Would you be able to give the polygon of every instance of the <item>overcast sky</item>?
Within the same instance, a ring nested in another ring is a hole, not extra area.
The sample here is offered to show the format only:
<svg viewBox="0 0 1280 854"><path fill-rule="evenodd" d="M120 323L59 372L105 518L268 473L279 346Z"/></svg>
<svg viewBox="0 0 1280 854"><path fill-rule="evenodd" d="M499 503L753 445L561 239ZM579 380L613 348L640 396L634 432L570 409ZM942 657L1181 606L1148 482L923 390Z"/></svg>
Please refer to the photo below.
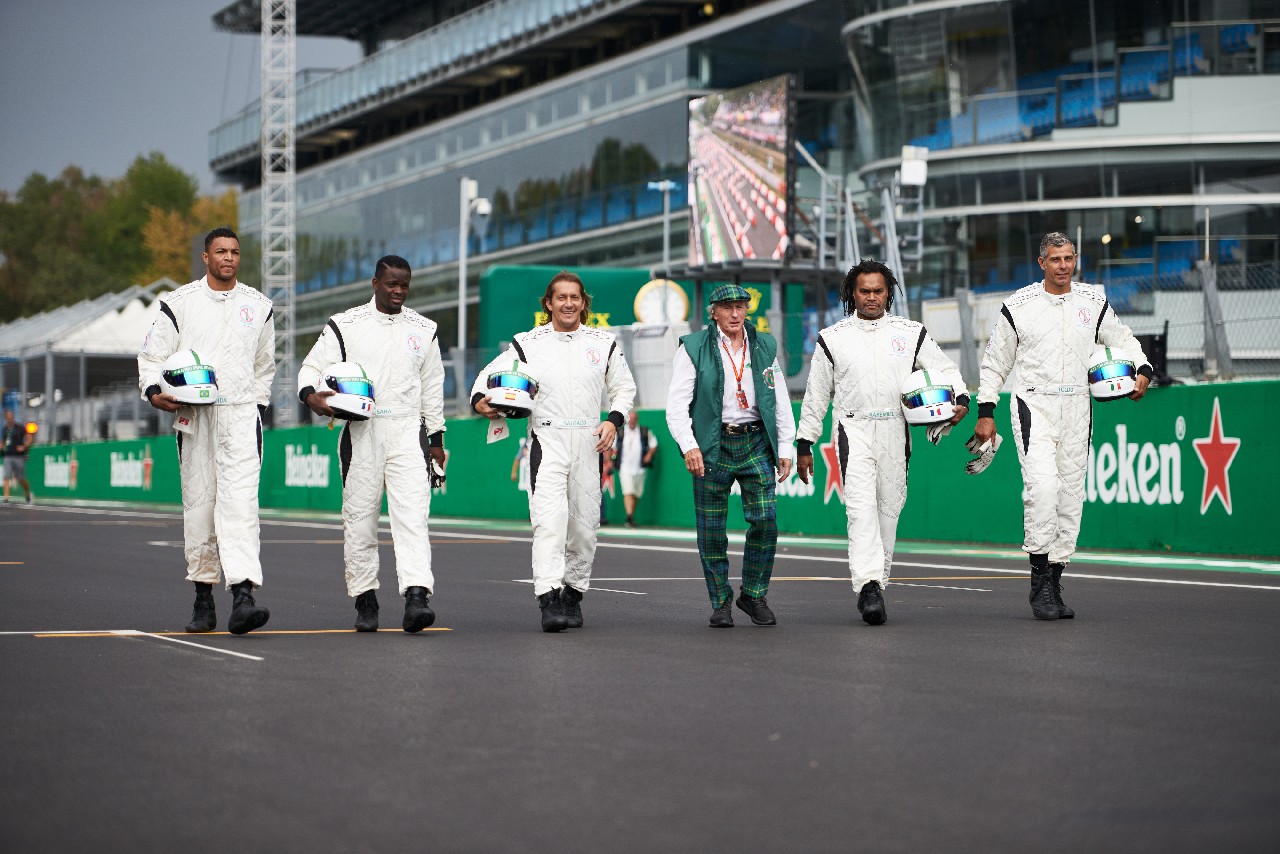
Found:
<svg viewBox="0 0 1280 854"><path fill-rule="evenodd" d="M211 17L232 0L0 0L0 190L16 191L33 171L53 178L71 163L107 179L122 176L135 157L156 151L199 181L202 193L220 189L208 168L208 133L258 95L260 54L257 37L215 31ZM297 68L344 67L360 59L357 44L340 39L300 38Z"/></svg>

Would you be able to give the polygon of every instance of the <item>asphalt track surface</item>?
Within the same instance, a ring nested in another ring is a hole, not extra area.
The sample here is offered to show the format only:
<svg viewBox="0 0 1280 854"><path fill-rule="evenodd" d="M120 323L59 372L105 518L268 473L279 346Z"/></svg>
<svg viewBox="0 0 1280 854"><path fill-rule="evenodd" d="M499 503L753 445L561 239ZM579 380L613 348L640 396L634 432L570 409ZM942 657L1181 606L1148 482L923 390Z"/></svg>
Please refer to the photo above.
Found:
<svg viewBox="0 0 1280 854"><path fill-rule="evenodd" d="M900 552L884 627L868 627L857 619L841 548L823 542L786 545L769 596L780 625L754 628L739 611L733 630L713 630L693 543L677 535L636 537L605 529L581 630L543 635L528 581L528 528L433 524L438 624L420 635L405 635L384 534L380 633L356 635L341 578L341 531L334 517L263 520L264 586L257 599L273 611L266 629L243 637L181 634L193 595L183 577L180 516L151 510L35 506L0 509L0 659L3 663L0 849L7 852L766 851L1187 851L1274 852L1280 842L1280 619L1280 563L1248 562L1201 568L1076 561L1065 592L1079 615L1074 621L1036 622L1027 605L1027 578L1017 554ZM217 592L220 629L230 612L230 595Z"/></svg>

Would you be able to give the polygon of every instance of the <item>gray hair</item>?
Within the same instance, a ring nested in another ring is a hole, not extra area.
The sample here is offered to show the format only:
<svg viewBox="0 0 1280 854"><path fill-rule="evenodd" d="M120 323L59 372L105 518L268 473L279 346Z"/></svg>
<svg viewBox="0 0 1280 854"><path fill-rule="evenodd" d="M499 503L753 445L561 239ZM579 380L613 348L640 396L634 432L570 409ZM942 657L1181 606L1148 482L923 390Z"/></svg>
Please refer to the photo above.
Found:
<svg viewBox="0 0 1280 854"><path fill-rule="evenodd" d="M1065 234L1061 232L1051 232L1044 235L1040 243L1039 252L1039 258L1045 258L1050 247L1061 247L1065 245L1070 245L1074 248L1073 241Z"/></svg>

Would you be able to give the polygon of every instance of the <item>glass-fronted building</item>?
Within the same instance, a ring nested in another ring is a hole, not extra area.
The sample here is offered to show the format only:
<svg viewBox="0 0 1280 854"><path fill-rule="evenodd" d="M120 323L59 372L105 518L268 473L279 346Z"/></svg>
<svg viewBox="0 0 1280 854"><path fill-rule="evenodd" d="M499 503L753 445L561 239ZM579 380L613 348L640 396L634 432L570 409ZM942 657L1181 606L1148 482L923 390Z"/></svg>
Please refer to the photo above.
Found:
<svg viewBox="0 0 1280 854"><path fill-rule="evenodd" d="M1203 233L1207 209L1220 260L1275 263L1280 174L1280 3L1243 0L1187 3L1099 0L1086 4L946 1L857 3L859 14L842 28L855 74L858 176L867 183L891 180L905 143L929 148L924 269L915 283L927 293L948 294L957 286L1002 290L1040 279L1034 249L1044 231L1061 230L1080 239L1084 279L1112 284L1112 299L1122 309L1139 304L1154 282L1178 279L1200 253L1193 238Z"/></svg>
<svg viewBox="0 0 1280 854"><path fill-rule="evenodd" d="M638 0L462 0L453 4L299 3L299 32L360 34L369 55L356 66L300 83L298 98L298 332L305 339L365 290L374 258L391 251L415 264L413 304L440 318L443 340L454 341L461 177L475 178L494 210L485 238L469 238L470 302L481 270L491 264L659 266L663 243L662 197L649 182L686 179L687 102L708 92L788 73L796 75L798 142L850 195L861 254L884 258L882 187L896 187L905 145L928 149L928 177L920 198L920 254L903 272L912 310L961 288L998 293L1041 279L1035 256L1042 233L1060 229L1078 240L1080 279L1107 284L1109 299L1144 332L1170 321L1170 356L1194 374L1199 320L1193 262L1207 254L1219 264L1219 287L1247 295L1226 308L1234 346L1258 360L1280 362L1275 320L1280 277L1280 0L1098 0L1076 5L1040 0L736 0L675 7ZM210 134L210 164L244 186L241 227L250 240L259 226L257 105L251 105ZM817 180L805 160L798 169L801 228L812 225ZM671 256L679 262L686 251L687 216L682 192L672 199ZM214 16L227 29L254 30L252 0L241 0ZM834 303L830 291L808 287L809 312L825 321Z"/></svg>

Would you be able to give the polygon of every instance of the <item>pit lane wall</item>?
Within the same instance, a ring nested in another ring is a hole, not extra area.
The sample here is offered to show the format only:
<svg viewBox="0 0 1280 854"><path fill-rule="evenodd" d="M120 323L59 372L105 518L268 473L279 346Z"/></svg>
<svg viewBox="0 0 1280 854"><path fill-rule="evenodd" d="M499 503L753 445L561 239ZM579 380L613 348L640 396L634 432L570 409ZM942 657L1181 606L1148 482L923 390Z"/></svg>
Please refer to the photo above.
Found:
<svg viewBox="0 0 1280 854"><path fill-rule="evenodd" d="M1276 433L1279 380L1152 389L1143 401L1096 404L1080 548L1275 556L1280 554L1270 496L1280 478L1280 436ZM968 457L962 444L971 431L973 417L934 448L916 429L906 506L899 524L899 538L1016 545L1021 543L1021 478L1005 399L997 411L997 425L1006 442L987 472L975 477L962 472ZM32 447L27 472L37 497L178 504L180 500L175 440L169 435L141 440ZM453 517L527 519L526 495L511 478L519 445L517 436L487 445L485 421L473 418L451 421L448 428L449 478L446 488L433 496L433 513ZM263 507L338 511L342 500L337 450L338 432L321 424L266 432L260 501ZM840 536L846 529L829 419L822 443L815 447L815 482L805 486L794 475L779 487L778 520L782 532ZM693 528L691 480L666 429L663 411L642 411L640 422L657 432L659 445L636 516L640 525ZM617 481L606 487L606 514L615 526L625 519ZM732 502L730 525L742 529L741 506Z"/></svg>

